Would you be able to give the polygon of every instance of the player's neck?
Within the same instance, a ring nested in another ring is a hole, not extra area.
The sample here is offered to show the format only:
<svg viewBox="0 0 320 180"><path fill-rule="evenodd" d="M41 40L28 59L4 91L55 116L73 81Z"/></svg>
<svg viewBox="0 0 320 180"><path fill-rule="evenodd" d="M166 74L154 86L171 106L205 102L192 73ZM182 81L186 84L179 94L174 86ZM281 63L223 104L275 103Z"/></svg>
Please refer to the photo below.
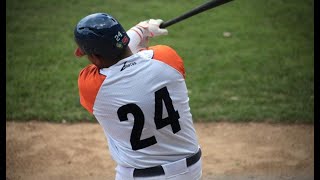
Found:
<svg viewBox="0 0 320 180"><path fill-rule="evenodd" d="M133 56L133 54L130 49L131 48L126 48L124 53L120 55L116 62L120 61L121 60L131 56L132 54Z"/></svg>
<svg viewBox="0 0 320 180"><path fill-rule="evenodd" d="M134 55L133 54L129 48L126 48L124 52L125 53L123 53L115 59L113 61L107 60L102 60L98 61L100 62L98 66L96 63L96 67L97 65L100 69L103 68L107 68L115 64L119 61L126 58L132 56L130 55Z"/></svg>

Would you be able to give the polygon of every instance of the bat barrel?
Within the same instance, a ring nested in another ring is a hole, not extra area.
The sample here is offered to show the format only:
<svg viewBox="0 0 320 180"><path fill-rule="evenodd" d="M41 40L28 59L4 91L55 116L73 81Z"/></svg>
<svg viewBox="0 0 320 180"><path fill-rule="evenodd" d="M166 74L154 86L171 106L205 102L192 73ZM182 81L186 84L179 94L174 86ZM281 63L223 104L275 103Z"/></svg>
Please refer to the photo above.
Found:
<svg viewBox="0 0 320 180"><path fill-rule="evenodd" d="M233 0L212 0L193 9L185 13L180 16L168 21L162 23L159 27L161 28L165 28L183 20L190 17L205 11L214 7L216 7L231 1Z"/></svg>

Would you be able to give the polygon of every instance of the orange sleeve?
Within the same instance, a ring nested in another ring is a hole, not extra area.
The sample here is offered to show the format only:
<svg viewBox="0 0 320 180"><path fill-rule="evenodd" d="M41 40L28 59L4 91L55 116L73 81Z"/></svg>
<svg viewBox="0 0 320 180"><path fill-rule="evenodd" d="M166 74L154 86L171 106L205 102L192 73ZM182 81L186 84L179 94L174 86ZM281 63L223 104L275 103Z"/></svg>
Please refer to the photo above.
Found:
<svg viewBox="0 0 320 180"><path fill-rule="evenodd" d="M181 73L185 79L185 71L183 61L181 57L177 54L175 50L168 46L164 45L155 45L157 46L152 46L147 49L155 51L154 52L153 60L154 59L155 59L163 62L169 65Z"/></svg>
<svg viewBox="0 0 320 180"><path fill-rule="evenodd" d="M78 79L78 84L80 100L81 105L92 114L93 112L93 107L95 100L95 99L103 81L105 80L106 76L103 75L99 73L99 70L95 65L91 64L86 67L80 71Z"/></svg>

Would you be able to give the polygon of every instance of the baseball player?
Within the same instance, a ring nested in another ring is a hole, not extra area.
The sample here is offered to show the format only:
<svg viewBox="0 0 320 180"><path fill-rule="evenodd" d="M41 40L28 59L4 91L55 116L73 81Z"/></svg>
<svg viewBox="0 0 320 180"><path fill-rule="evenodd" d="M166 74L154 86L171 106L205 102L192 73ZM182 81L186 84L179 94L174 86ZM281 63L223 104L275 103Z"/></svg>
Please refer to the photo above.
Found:
<svg viewBox="0 0 320 180"><path fill-rule="evenodd" d="M159 45L148 47L148 40L152 37L169 34L167 29L160 29L159 25L164 21L160 19L152 19L140 22L126 32L118 21L110 15L105 13L94 13L85 17L78 22L74 30L74 38L78 46L74 53L78 57L86 55L91 63L79 72L78 85L81 105L94 116L103 128L108 143L110 154L117 164L115 180L122 180L140 179L147 180L151 179L192 180L200 179L202 174L201 151L190 111L188 92L185 81L185 73L183 61L174 49L165 45Z"/></svg>

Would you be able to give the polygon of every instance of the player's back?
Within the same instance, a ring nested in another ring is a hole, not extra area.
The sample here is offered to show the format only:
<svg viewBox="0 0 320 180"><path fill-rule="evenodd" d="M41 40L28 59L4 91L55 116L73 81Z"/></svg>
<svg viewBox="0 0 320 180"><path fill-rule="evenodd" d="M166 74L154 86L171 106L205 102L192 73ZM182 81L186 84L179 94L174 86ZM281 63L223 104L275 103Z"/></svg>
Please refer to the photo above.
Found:
<svg viewBox="0 0 320 180"><path fill-rule="evenodd" d="M198 151L198 143L190 111L188 93L184 77L184 72L183 63L180 57L170 47L162 46L140 52L120 61L111 67L99 70L105 77L97 93L93 106L93 113L103 128L108 139L109 149L114 159L121 165L125 167L145 168L168 163L184 158ZM165 53L159 53L159 51L168 51Z"/></svg>

